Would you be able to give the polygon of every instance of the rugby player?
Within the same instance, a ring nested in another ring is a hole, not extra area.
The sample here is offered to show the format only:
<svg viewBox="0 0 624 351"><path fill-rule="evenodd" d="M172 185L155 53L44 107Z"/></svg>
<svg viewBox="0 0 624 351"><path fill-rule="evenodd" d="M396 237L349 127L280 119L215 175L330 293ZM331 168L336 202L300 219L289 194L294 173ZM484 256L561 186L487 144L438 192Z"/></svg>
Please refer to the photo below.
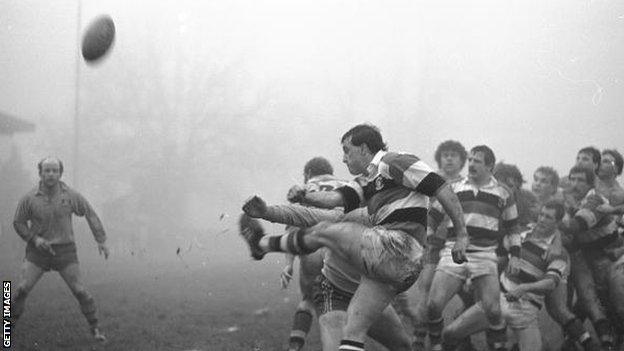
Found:
<svg viewBox="0 0 624 351"><path fill-rule="evenodd" d="M570 219L564 220L562 231L567 234L566 239L568 250L577 253L572 255L571 277L577 290L580 305L591 320L603 346L608 349L614 348L616 343L615 337L612 328L623 316L621 307L624 303L623 283L624 273L623 244L622 239L617 232L614 216L598 211L598 206L609 204L608 199L602 195L598 194L594 186L595 182L593 170L576 166L569 171L569 177L572 187L569 192L575 202L567 206L574 210ZM607 311L604 306L610 307Z"/></svg>
<svg viewBox="0 0 624 351"><path fill-rule="evenodd" d="M57 270L78 301L82 312L86 318L95 339L99 341L106 341L105 335L100 331L96 311L96 306L93 298L83 285L79 268L72 223L72 215L85 216L97 244L99 252L106 260L109 255L105 232L100 220L88 201L79 193L60 181L63 171L63 163L58 158L48 157L38 163L40 181L38 186L25 195L18 204L13 223L16 232L27 244L18 287L12 301L13 307L12 313L14 323L19 319L23 312L27 295L45 272L51 270Z"/></svg>
<svg viewBox="0 0 624 351"><path fill-rule="evenodd" d="M497 181L491 174L496 161L493 151L485 145L480 145L471 149L468 161L468 179L453 184L453 189L462 203L470 243L466 252L467 262L459 264L451 259L451 248L454 244L456 230L453 223L449 223L447 241L434 275L428 301L429 335L433 351L442 350L441 335L444 324L442 313L449 300L461 289L466 280L470 278L488 319L490 326L486 332L486 339L491 348L497 350L506 348L506 326L501 316L499 298L500 289L497 274L497 259L495 251L499 241L500 232L511 237L511 242L515 243L511 250L509 268L513 274L517 271L519 262L520 244L517 208L511 190ZM444 213L438 205L430 209L430 221L427 232L433 234L444 218Z"/></svg>
<svg viewBox="0 0 624 351"><path fill-rule="evenodd" d="M457 198L444 180L423 162L413 155L388 152L378 129L374 126L362 124L354 127L344 134L341 140L344 153L343 159L352 175L360 175L355 182L331 192L301 192L300 202L326 208L342 206L347 213L356 210L362 204L366 205L373 227L353 222L320 223L295 235L265 236L258 230L253 230L256 235L246 236L251 251L260 257L268 252L288 252L296 254L307 254L325 246L361 273L361 281L347 309L347 323L344 327L340 350L363 350L365 336L370 327L382 314L396 294L409 288L418 277L425 231L428 196L435 196L446 210L457 229L459 238L453 249L453 258L458 262L464 262L467 237L461 207ZM249 216L286 224L299 225L298 207L268 206L256 195L244 204L243 209Z"/></svg>
<svg viewBox="0 0 624 351"><path fill-rule="evenodd" d="M582 320L575 315L570 309L568 305L569 300L567 278L569 271L562 278L559 284L550 292L545 295L545 305L548 312L553 320L562 326L566 338L564 345L577 342L587 351L594 350L599 350L599 346L584 326ZM531 188L538 201L539 207L551 201L564 202L563 195L559 188L559 175L552 167L542 166L535 170L533 177L533 182ZM567 259L568 267L568 271L570 268L570 258L566 249L562 246L562 256ZM537 221L537 217L533 220Z"/></svg>
<svg viewBox="0 0 624 351"><path fill-rule="evenodd" d="M427 331L427 303L429 291L437 263L438 263L440 250L444 247L444 243L446 238L446 225L440 225L434 235L427 237L425 252L422 259L423 268L415 284L407 291L398 295L396 301L397 309L406 315L410 321L414 332L414 339L413 350L424 350L426 341ZM467 157L467 152L464 146L460 142L453 140L446 140L438 145L434 153L434 157L438 167L438 173L450 183L457 182L463 180L461 172L465 165Z"/></svg>
<svg viewBox="0 0 624 351"><path fill-rule="evenodd" d="M508 270L503 271L500 277L501 291L499 300L503 317L516 336L521 351L542 350L542 340L538 324L538 313L544 301L544 294L553 290L561 280L567 271L565 257L549 254L549 247L555 238L557 227L564 215L564 209L562 204L554 200L543 205L535 227L522 233L522 242L519 269L517 273L512 273ZM444 329L443 336L445 347L449 349L468 335L487 329L489 322L482 304L478 302L467 310ZM506 236L503 241L504 249L509 250L514 246Z"/></svg>

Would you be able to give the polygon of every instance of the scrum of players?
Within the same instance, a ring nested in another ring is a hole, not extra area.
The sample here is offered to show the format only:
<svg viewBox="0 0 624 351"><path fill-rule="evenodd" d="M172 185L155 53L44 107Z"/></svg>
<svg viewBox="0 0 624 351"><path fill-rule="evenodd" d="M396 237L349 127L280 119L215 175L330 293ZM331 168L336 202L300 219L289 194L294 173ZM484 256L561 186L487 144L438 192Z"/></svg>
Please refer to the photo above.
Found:
<svg viewBox="0 0 624 351"><path fill-rule="evenodd" d="M580 149L571 168L562 177L552 167L542 166L534 171L531 190L523 189L524 177L515 165L496 161L495 153L487 145L477 145L468 150L459 142L451 140L440 143L435 152L437 172L413 154L389 152L377 127L361 123L342 135L343 161L355 180L337 179L329 162L320 156L311 160L304 166L304 184L292 186L287 195L288 204L270 205L256 195L244 202L240 223L240 234L248 244L252 257L258 261L271 252L286 254L288 258L280 277L285 288L293 276L293 257L299 257L299 279L302 297L294 316L288 350L301 350L316 315L323 350L363 351L366 336L391 350L474 350L470 335L484 331L487 347L492 350L539 350L543 347L538 315L542 307L563 330L563 350L624 350L624 240L622 225L624 210L624 190L616 179L622 172L624 160L616 149L599 150L591 146ZM288 225L286 234L266 235L259 219ZM455 295L462 306L455 317L444 320L443 311ZM461 174L467 163L467 177Z"/></svg>

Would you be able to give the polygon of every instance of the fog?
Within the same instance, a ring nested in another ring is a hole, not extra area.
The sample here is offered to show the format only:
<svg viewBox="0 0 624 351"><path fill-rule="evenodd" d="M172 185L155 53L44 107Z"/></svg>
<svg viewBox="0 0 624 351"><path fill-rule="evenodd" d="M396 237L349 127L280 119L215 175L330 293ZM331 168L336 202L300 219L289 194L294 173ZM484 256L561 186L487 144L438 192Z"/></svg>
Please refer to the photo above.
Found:
<svg viewBox="0 0 624 351"><path fill-rule="evenodd" d="M624 103L624 2L612 0L506 1L251 1L61 1L5 0L0 2L0 111L36 123L36 132L0 137L2 163L19 169L5 170L4 183L14 192L2 198L3 232L0 241L4 247L22 247L10 224L17 198L37 183L36 161L47 155L56 155L66 163L63 180L83 193L101 216L117 260L177 260L181 264L194 266L247 260L247 251L236 235L236 219L244 198L257 193L272 203L283 202L289 185L302 181L302 167L309 158L320 155L329 158L340 177L350 177L341 161L340 136L354 124L368 122L379 126L391 150L410 151L434 166L433 153L439 142L454 138L468 147L483 143L492 147L498 159L517 164L528 180L537 166L552 165L564 175L573 162L577 149L589 145L621 149ZM110 54L99 64L87 65L78 54L81 31L94 17L106 13L116 21L116 40ZM95 252L87 227L79 219L76 239L90 250L80 258L87 261Z"/></svg>

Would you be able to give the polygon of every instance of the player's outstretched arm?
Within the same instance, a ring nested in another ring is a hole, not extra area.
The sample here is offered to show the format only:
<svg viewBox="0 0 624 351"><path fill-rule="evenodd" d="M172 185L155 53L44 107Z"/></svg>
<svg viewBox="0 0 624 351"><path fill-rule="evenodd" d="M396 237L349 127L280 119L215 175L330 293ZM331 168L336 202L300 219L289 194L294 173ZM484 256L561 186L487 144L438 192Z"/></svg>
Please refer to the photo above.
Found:
<svg viewBox="0 0 624 351"><path fill-rule="evenodd" d="M344 201L342 193L335 191L324 191L320 192L307 192L303 195L301 199L301 203L304 204L319 208L330 209L344 206Z"/></svg>

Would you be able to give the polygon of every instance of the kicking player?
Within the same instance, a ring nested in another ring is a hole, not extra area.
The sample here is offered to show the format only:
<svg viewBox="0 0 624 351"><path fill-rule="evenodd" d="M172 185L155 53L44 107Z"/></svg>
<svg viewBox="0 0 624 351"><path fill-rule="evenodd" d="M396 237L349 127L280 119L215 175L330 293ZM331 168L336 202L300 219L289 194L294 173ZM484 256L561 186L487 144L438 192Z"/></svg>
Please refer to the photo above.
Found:
<svg viewBox="0 0 624 351"><path fill-rule="evenodd" d="M499 298L500 289L497 274L497 257L495 251L498 245L500 232L510 236L515 244L511 250L512 255L509 264L513 273L517 270L520 251L519 228L517 222L518 213L511 191L495 179L492 174L495 158L493 151L485 145L480 145L471 149L468 161L468 179L453 184L453 189L459 198L464 209L465 220L470 241L467 251L467 262L459 264L451 259L451 248L454 244L456 228L453 223L449 223L447 242L435 272L429 296L428 308L429 326L429 334L433 351L442 350L441 335L444 323L442 313L449 300L461 289L466 279L470 278L487 316L490 326L486 333L487 343L494 349L505 349L506 331L505 324L501 316ZM427 233L434 233L439 224L443 222L444 212L437 205L430 209L430 221Z"/></svg>
<svg viewBox="0 0 624 351"><path fill-rule="evenodd" d="M109 251L105 243L106 235L98 216L83 196L60 181L63 171L63 164L59 159L48 157L38 163L40 181L38 186L23 197L18 204L13 223L16 231L27 244L18 287L12 302L14 307L12 311L14 324L23 313L27 295L45 272L51 270L58 271L78 301L95 339L99 341L107 340L99 329L95 301L83 285L79 268L72 224L72 215L85 216L97 244L99 252L107 260Z"/></svg>
<svg viewBox="0 0 624 351"><path fill-rule="evenodd" d="M378 128L370 125L358 125L344 134L341 140L344 153L343 160L352 174L361 176L353 183L334 192L301 193L301 202L321 207L330 208L341 206L348 212L355 210L362 204L366 205L374 227L351 222L320 223L296 235L285 235L281 237L265 237L262 232L256 230L254 235L246 237L252 252L260 256L268 252L289 252L297 254L307 254L324 246L349 263L362 274L360 283L349 305L347 312L347 321L339 350L363 350L365 336L370 327L382 314L396 294L409 288L415 281L420 270L419 260L422 253L422 245L418 240L424 241L428 196L435 196L447 211L457 229L459 239L453 249L454 260L464 262L467 238L462 211L456 196L442 178L416 157L412 155L387 152ZM292 207L287 214L278 214L275 206L268 206L257 195L246 202L242 209L250 216L281 223L298 225L297 207Z"/></svg>
<svg viewBox="0 0 624 351"><path fill-rule="evenodd" d="M548 202L542 207L535 227L522 233L522 240L519 269L515 274L506 269L500 276L501 291L499 300L503 317L516 336L521 351L542 350L542 339L538 323L538 313L544 303L544 294L554 289L565 275L567 263L565 257L549 254L551 246L556 234L557 227L564 215L564 208L560 202ZM478 302L467 310L444 329L443 336L445 347L450 348L468 335L487 329L489 323L482 303ZM503 241L503 247L509 251L514 246L506 236Z"/></svg>
<svg viewBox="0 0 624 351"><path fill-rule="evenodd" d="M339 347L347 317L346 310L360 282L360 274L353 268L328 250L319 250L312 254L300 256L300 281L304 305L300 304L296 313L289 347L294 348L301 347L310 328L312 314L306 315L309 310L308 298L314 296L313 300L318 318L322 349L326 351L334 351ZM389 306L382 315L371 327L368 332L368 336L390 350L405 351L410 351L410 337L393 308ZM304 172L304 178L309 178L305 186L305 192L322 191L330 191L348 183L332 176L333 171L329 162L321 158L315 158L306 165ZM337 215L343 217L343 210L330 211L310 209L302 215L305 220L306 226L311 226L319 222L323 218L331 220ZM369 217L361 208L347 214L343 219L371 226ZM286 267L281 276L282 284L286 284L292 275L292 268ZM295 255L287 254L293 259ZM315 275L317 280L313 281Z"/></svg>

